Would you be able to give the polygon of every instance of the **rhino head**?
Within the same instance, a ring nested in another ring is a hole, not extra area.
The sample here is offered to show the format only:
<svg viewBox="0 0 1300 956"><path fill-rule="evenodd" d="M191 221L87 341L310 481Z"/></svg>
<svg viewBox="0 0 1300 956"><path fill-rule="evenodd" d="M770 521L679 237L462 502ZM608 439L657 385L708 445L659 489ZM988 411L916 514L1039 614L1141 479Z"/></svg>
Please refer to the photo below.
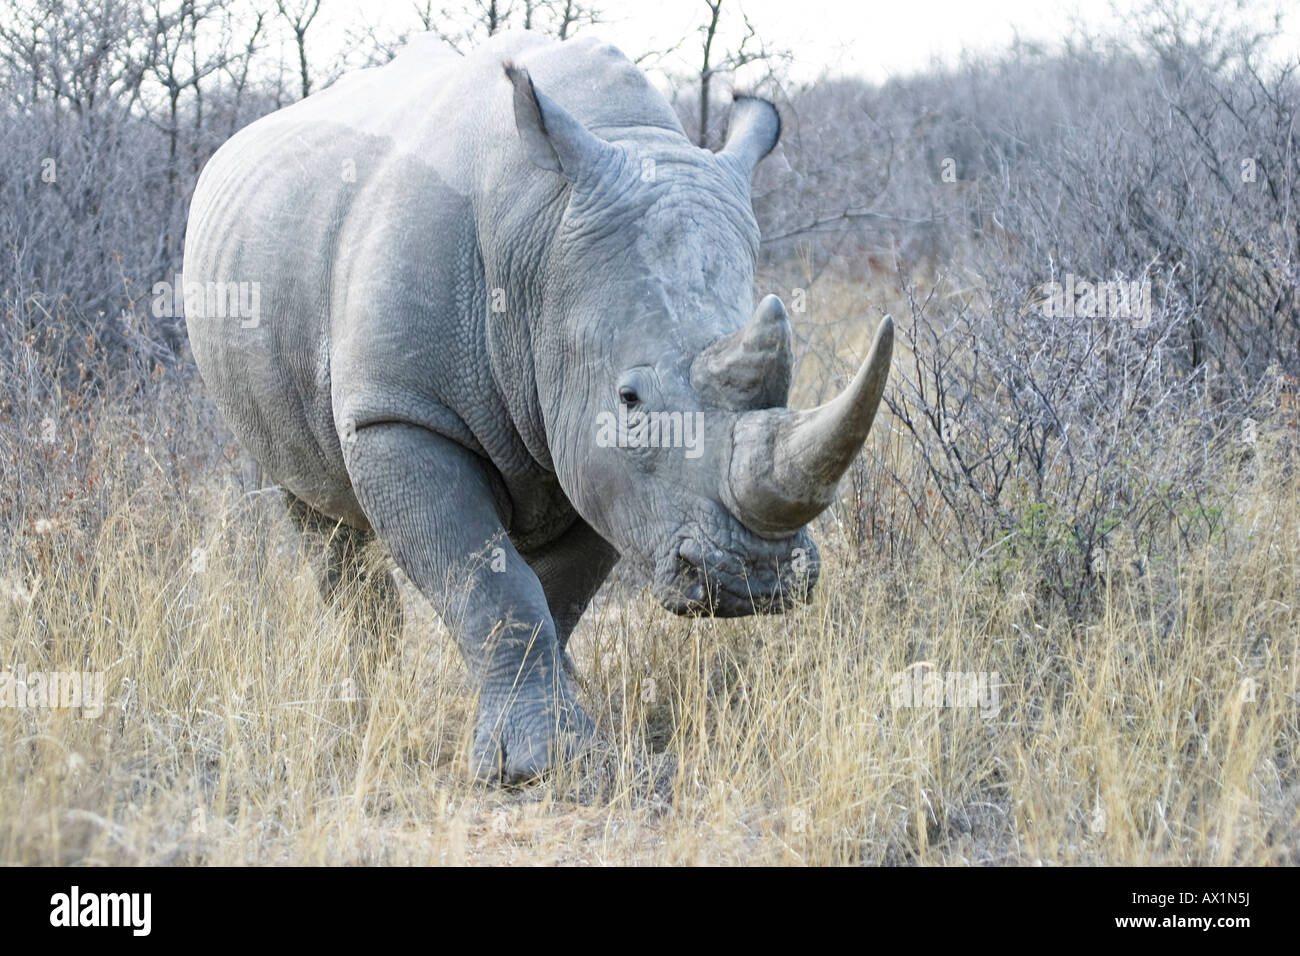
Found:
<svg viewBox="0 0 1300 956"><path fill-rule="evenodd" d="M546 253L539 318L531 334L539 402L550 458L561 487L579 514L629 561L649 574L656 598L673 613L730 616L776 612L808 599L818 574L819 556L805 526L833 501L838 481L860 449L870 428L889 374L893 322L886 316L863 365L847 388L830 403L803 412L786 408L793 370L790 323L781 300L770 294L754 306L752 293L759 235L750 197L751 172L777 143L781 123L775 107L760 98L736 98L724 147L716 153L693 146L675 123L590 130L534 86L527 72L509 65L516 127L528 160L562 179L560 222Z"/></svg>

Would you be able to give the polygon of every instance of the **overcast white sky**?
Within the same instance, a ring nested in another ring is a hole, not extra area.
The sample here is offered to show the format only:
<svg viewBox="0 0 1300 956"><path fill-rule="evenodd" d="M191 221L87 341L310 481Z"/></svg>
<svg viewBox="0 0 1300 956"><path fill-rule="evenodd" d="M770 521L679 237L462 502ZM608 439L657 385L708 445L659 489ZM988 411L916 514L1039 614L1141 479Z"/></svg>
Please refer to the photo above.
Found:
<svg viewBox="0 0 1300 956"><path fill-rule="evenodd" d="M857 74L876 81L926 68L933 59L954 62L963 50L988 51L1006 47L1015 36L1051 44L1068 35L1075 21L1101 31L1123 34L1126 17L1114 10L1129 11L1144 0L991 0L724 0L723 23L727 39L734 39L741 26L740 10L747 14L763 38L793 51L792 74L796 80L811 80L827 73ZM703 0L596 0L606 22L581 31L608 39L630 56L670 47L694 35L704 18ZM324 46L343 49L346 26L362 21L384 29L410 28L414 21L411 0L325 0L316 40ZM1193 8L1232 11L1233 18L1266 19L1265 11L1279 0L1261 0L1242 13L1237 0L1188 0ZM1300 52L1299 17L1291 16L1286 38L1278 47ZM446 7L457 7L457 0L446 0Z"/></svg>
<svg viewBox="0 0 1300 956"><path fill-rule="evenodd" d="M826 71L862 75L875 80L924 68L935 57L954 60L963 49L991 49L1009 45L1017 30L1027 38L1053 39L1067 33L1069 17L1080 9L1080 3L1053 3L1049 0L793 0L737 0L729 12L724 0L724 16L732 15L725 24L733 35L740 22L738 11L743 10L762 36L790 49L795 56L791 66L798 78L809 79ZM592 30L601 30L618 46L661 48L690 33L702 23L703 0L655 0L649 3L613 3L609 24ZM1087 21L1112 23L1106 2L1082 3Z"/></svg>

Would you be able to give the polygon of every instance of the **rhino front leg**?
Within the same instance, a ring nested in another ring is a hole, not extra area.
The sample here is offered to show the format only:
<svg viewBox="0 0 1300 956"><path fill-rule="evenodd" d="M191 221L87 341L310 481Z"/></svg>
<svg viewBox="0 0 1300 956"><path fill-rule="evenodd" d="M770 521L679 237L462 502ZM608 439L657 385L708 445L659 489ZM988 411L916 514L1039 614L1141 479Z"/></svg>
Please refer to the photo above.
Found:
<svg viewBox="0 0 1300 956"><path fill-rule="evenodd" d="M359 428L345 443L346 463L356 496L373 528L389 548L395 560L431 602L454 635L480 692L472 761L476 775L485 780L512 783L532 778L583 750L594 734L593 724L576 702L542 584L505 535L509 504L499 483L479 458L461 446L423 428L408 424L388 422Z"/></svg>
<svg viewBox="0 0 1300 956"><path fill-rule="evenodd" d="M526 553L524 557L541 582L555 626L558 644L564 652L573 630L593 597L619 558L617 550L600 536L582 518L577 518L572 526L555 541L541 548ZM566 667L573 667L566 652L564 659Z"/></svg>

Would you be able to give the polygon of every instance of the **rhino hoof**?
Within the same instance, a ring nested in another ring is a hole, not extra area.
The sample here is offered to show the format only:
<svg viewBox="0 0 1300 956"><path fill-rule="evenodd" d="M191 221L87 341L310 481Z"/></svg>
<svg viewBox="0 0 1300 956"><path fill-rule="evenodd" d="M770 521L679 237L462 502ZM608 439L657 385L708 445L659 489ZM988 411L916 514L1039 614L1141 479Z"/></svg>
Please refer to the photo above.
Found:
<svg viewBox="0 0 1300 956"><path fill-rule="evenodd" d="M595 737L594 724L577 703L563 695L559 700L516 699L503 706L480 705L472 756L473 771L476 778L483 783L511 786L523 785L542 777L558 765L574 761L588 750Z"/></svg>

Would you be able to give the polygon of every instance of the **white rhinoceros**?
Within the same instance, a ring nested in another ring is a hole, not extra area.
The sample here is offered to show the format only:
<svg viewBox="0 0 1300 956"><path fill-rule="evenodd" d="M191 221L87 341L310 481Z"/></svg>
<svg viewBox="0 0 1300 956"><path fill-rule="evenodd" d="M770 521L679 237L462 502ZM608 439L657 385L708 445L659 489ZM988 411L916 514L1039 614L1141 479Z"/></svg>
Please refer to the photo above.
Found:
<svg viewBox="0 0 1300 956"><path fill-rule="evenodd" d="M204 169L192 201L184 263L188 331L200 372L233 432L285 490L304 525L333 528L336 580L360 538L375 534L451 628L481 692L472 761L483 778L510 781L531 777L580 750L594 731L575 698L565 645L579 617L619 556L646 575L658 600L673 612L736 615L774 611L808 598L819 560L804 526L833 500L835 486L867 435L888 374L893 325L886 319L859 374L837 399L810 412L786 409L792 362L789 325L781 301L770 295L754 308L752 287L759 235L748 192L752 169L777 143L781 120L770 102L738 96L723 149L716 153L691 145L670 106L626 56L590 38L557 43L529 33L506 33L462 57L428 37L418 38L387 66L360 71L248 126L220 148ZM217 291L251 288L257 314L227 315Z"/></svg>

